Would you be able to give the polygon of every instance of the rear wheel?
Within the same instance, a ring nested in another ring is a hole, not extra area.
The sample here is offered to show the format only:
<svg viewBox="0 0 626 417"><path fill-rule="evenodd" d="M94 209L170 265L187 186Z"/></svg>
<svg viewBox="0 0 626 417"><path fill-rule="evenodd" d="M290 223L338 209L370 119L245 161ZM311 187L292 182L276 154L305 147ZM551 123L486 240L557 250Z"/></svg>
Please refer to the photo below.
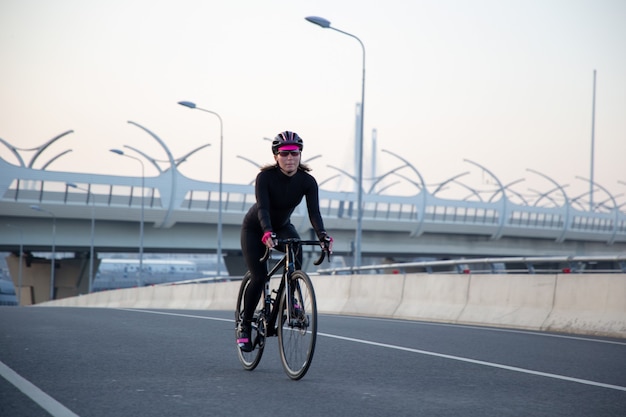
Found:
<svg viewBox="0 0 626 417"><path fill-rule="evenodd" d="M280 355L284 370L290 378L296 380L302 378L309 369L315 349L317 330L317 311L315 294L311 280L305 272L297 270L293 273L286 288L281 297L278 321L278 335Z"/></svg>
<svg viewBox="0 0 626 417"><path fill-rule="evenodd" d="M265 326L266 322L263 313L263 304L261 299L254 313L254 318L251 324L251 338L254 349L250 352L244 352L237 345L237 351L239 359L244 369L249 370L254 370L260 362L264 350L265 338ZM251 275L248 271L242 281L237 299L235 314L235 340L238 336L238 331L243 319L245 296L246 291L250 283Z"/></svg>

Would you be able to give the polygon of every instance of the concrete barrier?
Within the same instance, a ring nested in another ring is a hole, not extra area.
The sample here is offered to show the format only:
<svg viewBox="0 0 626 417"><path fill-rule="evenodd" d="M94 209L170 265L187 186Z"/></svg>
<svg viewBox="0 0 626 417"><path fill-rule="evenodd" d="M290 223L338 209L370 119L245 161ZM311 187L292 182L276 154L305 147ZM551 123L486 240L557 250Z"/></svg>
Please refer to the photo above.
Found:
<svg viewBox="0 0 626 417"><path fill-rule="evenodd" d="M333 314L338 314L344 311L344 308L348 300L350 292L350 287L352 278L348 275L334 276L322 275L324 276L312 276L311 278L314 286L318 311Z"/></svg>
<svg viewBox="0 0 626 417"><path fill-rule="evenodd" d="M626 338L626 274L572 274L520 275L406 274L408 275L313 276L318 308L321 313L360 315L480 325L598 335ZM45 302L40 306L63 306L234 310L240 281L222 283L161 286L116 290Z"/></svg>
<svg viewBox="0 0 626 417"><path fill-rule="evenodd" d="M353 315L369 315L387 317L393 317L394 313L398 307L402 299L402 295L404 279L404 275L363 275L350 277L350 283L348 297L345 304L339 313ZM336 276L337 283L340 284L340 279L346 279L347 276ZM327 294L319 293L318 298L323 299Z"/></svg>
<svg viewBox="0 0 626 417"><path fill-rule="evenodd" d="M236 282L231 282L215 284L197 284L211 287L215 286L212 292L212 297L208 308L215 310L231 310L234 312L238 294L241 282L235 281Z"/></svg>
<svg viewBox="0 0 626 417"><path fill-rule="evenodd" d="M409 274L405 276L404 288L401 302L394 314L396 318L415 319L429 321L456 322L466 305L469 288L469 275L458 275Z"/></svg>
<svg viewBox="0 0 626 417"><path fill-rule="evenodd" d="M466 305L456 321L460 323L506 326L528 329L541 329L542 325L552 310L556 280L556 275L526 275L470 275Z"/></svg>
<svg viewBox="0 0 626 417"><path fill-rule="evenodd" d="M556 276L556 287L553 310L542 325L542 329L568 332L611 336L626 337L626 274L590 274L580 275L564 274Z"/></svg>

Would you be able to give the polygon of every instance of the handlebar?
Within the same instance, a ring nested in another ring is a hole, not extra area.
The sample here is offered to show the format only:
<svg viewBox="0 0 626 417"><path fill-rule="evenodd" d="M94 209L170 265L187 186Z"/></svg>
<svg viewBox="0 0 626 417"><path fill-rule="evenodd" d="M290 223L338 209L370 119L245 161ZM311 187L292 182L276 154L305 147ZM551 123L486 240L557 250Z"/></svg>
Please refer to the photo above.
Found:
<svg viewBox="0 0 626 417"><path fill-rule="evenodd" d="M322 250L321 254L317 261L313 262L316 266L320 265L324 260L327 256L328 262L330 262L330 253L326 247L323 247L323 242L318 241L314 240L302 240L298 238L289 238L285 239L275 239L276 243L280 245L294 245L299 246L308 245L313 246L317 245L322 246ZM264 262L268 260L270 256L271 252L271 248L267 247L264 256L260 260L260 262Z"/></svg>

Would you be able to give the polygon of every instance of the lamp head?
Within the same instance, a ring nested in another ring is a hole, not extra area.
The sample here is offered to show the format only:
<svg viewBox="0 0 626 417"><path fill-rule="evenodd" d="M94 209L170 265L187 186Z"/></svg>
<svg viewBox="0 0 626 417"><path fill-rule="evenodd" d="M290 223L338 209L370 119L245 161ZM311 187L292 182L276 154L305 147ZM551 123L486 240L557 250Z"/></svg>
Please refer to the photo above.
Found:
<svg viewBox="0 0 626 417"><path fill-rule="evenodd" d="M122 150L116 149L110 149L110 152L112 152L119 155L124 155L124 152Z"/></svg>
<svg viewBox="0 0 626 417"><path fill-rule="evenodd" d="M305 21L306 20L317 25L318 25L323 28L330 28L330 21L321 17L313 16L312 16L305 17Z"/></svg>
<svg viewBox="0 0 626 417"><path fill-rule="evenodd" d="M178 104L189 108L194 109L196 108L196 104L192 102L186 101L179 101Z"/></svg>

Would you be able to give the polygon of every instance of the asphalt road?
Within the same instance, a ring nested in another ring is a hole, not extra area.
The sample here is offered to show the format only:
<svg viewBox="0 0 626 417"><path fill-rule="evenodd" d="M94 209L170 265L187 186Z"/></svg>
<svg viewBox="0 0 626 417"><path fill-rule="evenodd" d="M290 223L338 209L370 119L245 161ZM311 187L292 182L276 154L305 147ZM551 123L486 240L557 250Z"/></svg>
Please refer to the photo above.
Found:
<svg viewBox="0 0 626 417"><path fill-rule="evenodd" d="M290 381L281 368L276 339L271 339L259 368L251 372L242 369L235 353L233 312L197 311L96 309L47 307L0 307L0 417L78 416L85 417L140 416L340 416L344 417L389 416L568 416L626 416L626 340L583 337L444 324L321 315L319 319L319 335L314 361L307 375L300 381Z"/></svg>

